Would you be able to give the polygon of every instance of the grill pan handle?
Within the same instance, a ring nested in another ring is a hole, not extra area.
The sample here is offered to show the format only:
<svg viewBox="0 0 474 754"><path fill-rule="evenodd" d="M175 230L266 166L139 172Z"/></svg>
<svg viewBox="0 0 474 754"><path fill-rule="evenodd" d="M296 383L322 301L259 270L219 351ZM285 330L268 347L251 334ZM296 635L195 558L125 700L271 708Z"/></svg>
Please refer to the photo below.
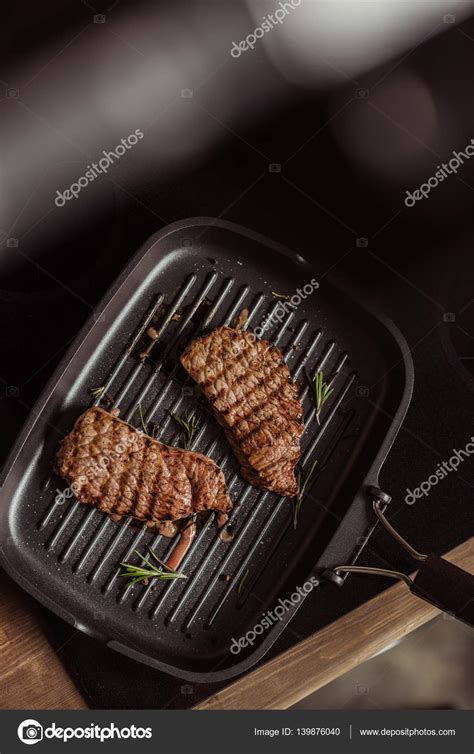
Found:
<svg viewBox="0 0 474 754"><path fill-rule="evenodd" d="M448 613L474 627L474 577L453 564L435 555L429 555L420 568L410 588L412 593Z"/></svg>
<svg viewBox="0 0 474 754"><path fill-rule="evenodd" d="M426 555L418 552L394 529L385 517L382 510L390 501L390 497L376 487L369 487L368 491L373 496L373 510L380 522L413 558L421 563L414 579L401 572L383 569L358 566L338 566L330 571L324 571L323 576L332 582L342 585L343 579L340 573L360 573L386 576L398 579L406 583L412 593L447 613L474 627L474 576L461 569L448 561L434 554Z"/></svg>

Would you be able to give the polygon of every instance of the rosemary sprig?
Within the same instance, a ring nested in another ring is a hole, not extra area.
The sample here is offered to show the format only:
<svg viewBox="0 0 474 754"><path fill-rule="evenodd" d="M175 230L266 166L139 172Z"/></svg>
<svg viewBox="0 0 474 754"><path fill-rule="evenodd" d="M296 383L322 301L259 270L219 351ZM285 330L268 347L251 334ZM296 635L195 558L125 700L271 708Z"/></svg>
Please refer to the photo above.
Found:
<svg viewBox="0 0 474 754"><path fill-rule="evenodd" d="M320 422L320 414L323 406L331 394L334 390L334 388L330 387L330 383L325 382L323 371L317 371L313 384L314 394L316 405L316 419L319 426Z"/></svg>
<svg viewBox="0 0 474 754"><path fill-rule="evenodd" d="M146 435L154 437L154 433L150 435L150 433L148 430L144 417L141 404L139 402L137 405L140 419L140 423L143 431Z"/></svg>
<svg viewBox="0 0 474 754"><path fill-rule="evenodd" d="M169 411L169 413L176 423L180 426L185 439L184 447L187 451L191 448L193 439L198 427L198 423L195 414L188 418L187 416L182 417Z"/></svg>
<svg viewBox="0 0 474 754"><path fill-rule="evenodd" d="M89 393L92 397L96 398L101 397L105 390L105 386L100 386L102 387L97 387L89 388Z"/></svg>
<svg viewBox="0 0 474 754"><path fill-rule="evenodd" d="M297 527L298 517L304 498L306 489L309 483L314 476L318 460L315 460L306 472L299 468L296 469L297 493L294 503L293 518L293 524L295 530Z"/></svg>
<svg viewBox="0 0 474 754"><path fill-rule="evenodd" d="M250 569L246 569L245 573L243 575L240 580L237 591L237 594L240 595L247 580L250 573Z"/></svg>
<svg viewBox="0 0 474 754"><path fill-rule="evenodd" d="M187 579L186 575L179 573L162 562L148 546L149 553L157 562L161 567L160 569L137 550L133 551L141 558L141 560L147 564L148 568L143 567L136 564L120 563L121 566L127 570L119 575L130 579L129 584L130 586L143 581L151 579L169 580L182 579Z"/></svg>

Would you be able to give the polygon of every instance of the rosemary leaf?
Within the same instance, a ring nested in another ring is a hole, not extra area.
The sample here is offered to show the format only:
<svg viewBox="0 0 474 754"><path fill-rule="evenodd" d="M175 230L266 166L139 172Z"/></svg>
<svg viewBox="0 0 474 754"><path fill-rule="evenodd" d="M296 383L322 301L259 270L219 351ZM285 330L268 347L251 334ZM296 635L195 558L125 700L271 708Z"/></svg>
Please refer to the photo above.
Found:
<svg viewBox="0 0 474 754"><path fill-rule="evenodd" d="M250 573L250 569L246 569L246 570L241 579L238 586L237 593L239 596L242 591L246 581L247 580Z"/></svg>
<svg viewBox="0 0 474 754"><path fill-rule="evenodd" d="M310 466L308 470L304 472L301 468L297 468L295 476L297 481L297 494L294 502L293 517L293 524L295 531L298 523L298 517L304 498L307 486L314 477L318 460L315 460Z"/></svg>
<svg viewBox="0 0 474 754"><path fill-rule="evenodd" d="M156 566L142 554L137 550L134 551L148 567L148 568L135 564L125 563L125 562L119 564L126 570L121 575L129 579L129 585L133 585L140 582L144 582L147 580L158 579L162 580L185 579L186 575L179 573L162 562L149 547L150 554L159 564L161 568Z"/></svg>
<svg viewBox="0 0 474 754"><path fill-rule="evenodd" d="M320 414L323 406L334 390L330 385L331 381L329 383L325 382L323 371L318 370L315 376L313 384L314 393L316 408L316 419L319 426L320 422Z"/></svg>
<svg viewBox="0 0 474 754"><path fill-rule="evenodd" d="M192 446L193 439L198 427L197 417L193 415L189 418L185 416L183 417L168 411L173 419L180 427L184 436L184 446L186 450L189 450Z"/></svg>
<svg viewBox="0 0 474 754"><path fill-rule="evenodd" d="M105 386L100 386L102 387L97 387L89 388L89 393L92 397L96 398L101 397L105 390Z"/></svg>
<svg viewBox="0 0 474 754"><path fill-rule="evenodd" d="M139 402L137 405L139 413L141 426L143 431L146 435L151 436L149 432L148 431L147 426L145 422L141 404Z"/></svg>

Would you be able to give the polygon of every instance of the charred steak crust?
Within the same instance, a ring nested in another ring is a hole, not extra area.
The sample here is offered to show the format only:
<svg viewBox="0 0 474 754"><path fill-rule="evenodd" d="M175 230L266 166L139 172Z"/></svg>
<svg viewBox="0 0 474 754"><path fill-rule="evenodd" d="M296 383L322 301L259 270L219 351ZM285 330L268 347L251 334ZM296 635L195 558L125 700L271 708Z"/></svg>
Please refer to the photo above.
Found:
<svg viewBox="0 0 474 754"><path fill-rule="evenodd" d="M73 429L62 442L55 460L55 469L73 488L76 497L80 502L94 505L100 510L110 514L124 515L155 523L167 519L177 520L201 511L211 509L227 513L232 507L222 471L213 461L200 453L169 447L146 435L102 409L96 407L88 410L78 418Z"/></svg>
<svg viewBox="0 0 474 754"><path fill-rule="evenodd" d="M294 469L300 457L300 439L304 429L302 405L298 397L297 388L279 349L251 333L223 326L192 342L181 357L182 365L199 386L211 405L241 465L242 476L253 485L292 497L298 492Z"/></svg>

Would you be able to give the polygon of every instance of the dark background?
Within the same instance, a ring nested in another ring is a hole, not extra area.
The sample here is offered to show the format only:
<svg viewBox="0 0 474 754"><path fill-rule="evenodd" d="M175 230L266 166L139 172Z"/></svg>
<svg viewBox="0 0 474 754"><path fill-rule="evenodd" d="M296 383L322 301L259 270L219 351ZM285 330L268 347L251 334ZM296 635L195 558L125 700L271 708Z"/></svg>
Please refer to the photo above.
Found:
<svg viewBox="0 0 474 754"><path fill-rule="evenodd" d="M129 153L120 163L121 188L104 176L104 193L98 195L94 213L81 207L81 197L69 209L69 230L55 234L53 214L48 215L49 232L41 233L41 219L31 214L21 232L3 234L0 286L1 421L0 450L4 459L40 391L80 327L129 258L149 235L169 222L193 216L219 216L259 231L311 259L316 271L349 288L356 296L393 318L410 345L415 366L415 389L408 415L381 475L381 484L394 497L390 512L400 532L419 550L443 553L472 534L473 463L470 459L412 507L403 502L407 487L415 487L435 471L435 465L466 445L473 433L474 304L473 291L473 237L474 159L409 210L404 204L405 191L419 186L453 150L462 150L473 136L472 74L474 59L474 22L467 20L416 46L407 59L393 60L350 83L320 90L291 87L282 81L278 105L243 119L238 131L223 128L222 140L165 177L144 174L139 184L127 185L127 166L147 155ZM52 641L92 707L178 708L191 706L218 687L191 686L114 654L45 611L44 622ZM26 14L10 7L2 30L7 82L17 60L32 54L59 33L71 36L91 11L82 3L48 3L46 7L32 6ZM271 653L278 654L310 625L316 630L388 586L386 579L351 578L342 590L330 586L314 591ZM415 74L425 82L437 104L439 123L437 143L431 146L419 135L416 122L405 123L416 103L400 71ZM364 558L368 565L382 565L387 560L406 572L413 566L385 532L378 530ZM366 125L378 149L364 161L360 156L360 141L340 141L359 121L358 107L371 113ZM407 143L419 168L417 178L391 180L391 160ZM212 106L215 93L210 82L185 103L192 121ZM255 65L276 78L262 50L255 50ZM381 79L394 82L389 99L371 86ZM378 154L381 170L369 168ZM347 103L333 119L339 101ZM57 214L52 198L44 199ZM17 247L6 240L18 237ZM279 164L278 173L268 165Z"/></svg>

